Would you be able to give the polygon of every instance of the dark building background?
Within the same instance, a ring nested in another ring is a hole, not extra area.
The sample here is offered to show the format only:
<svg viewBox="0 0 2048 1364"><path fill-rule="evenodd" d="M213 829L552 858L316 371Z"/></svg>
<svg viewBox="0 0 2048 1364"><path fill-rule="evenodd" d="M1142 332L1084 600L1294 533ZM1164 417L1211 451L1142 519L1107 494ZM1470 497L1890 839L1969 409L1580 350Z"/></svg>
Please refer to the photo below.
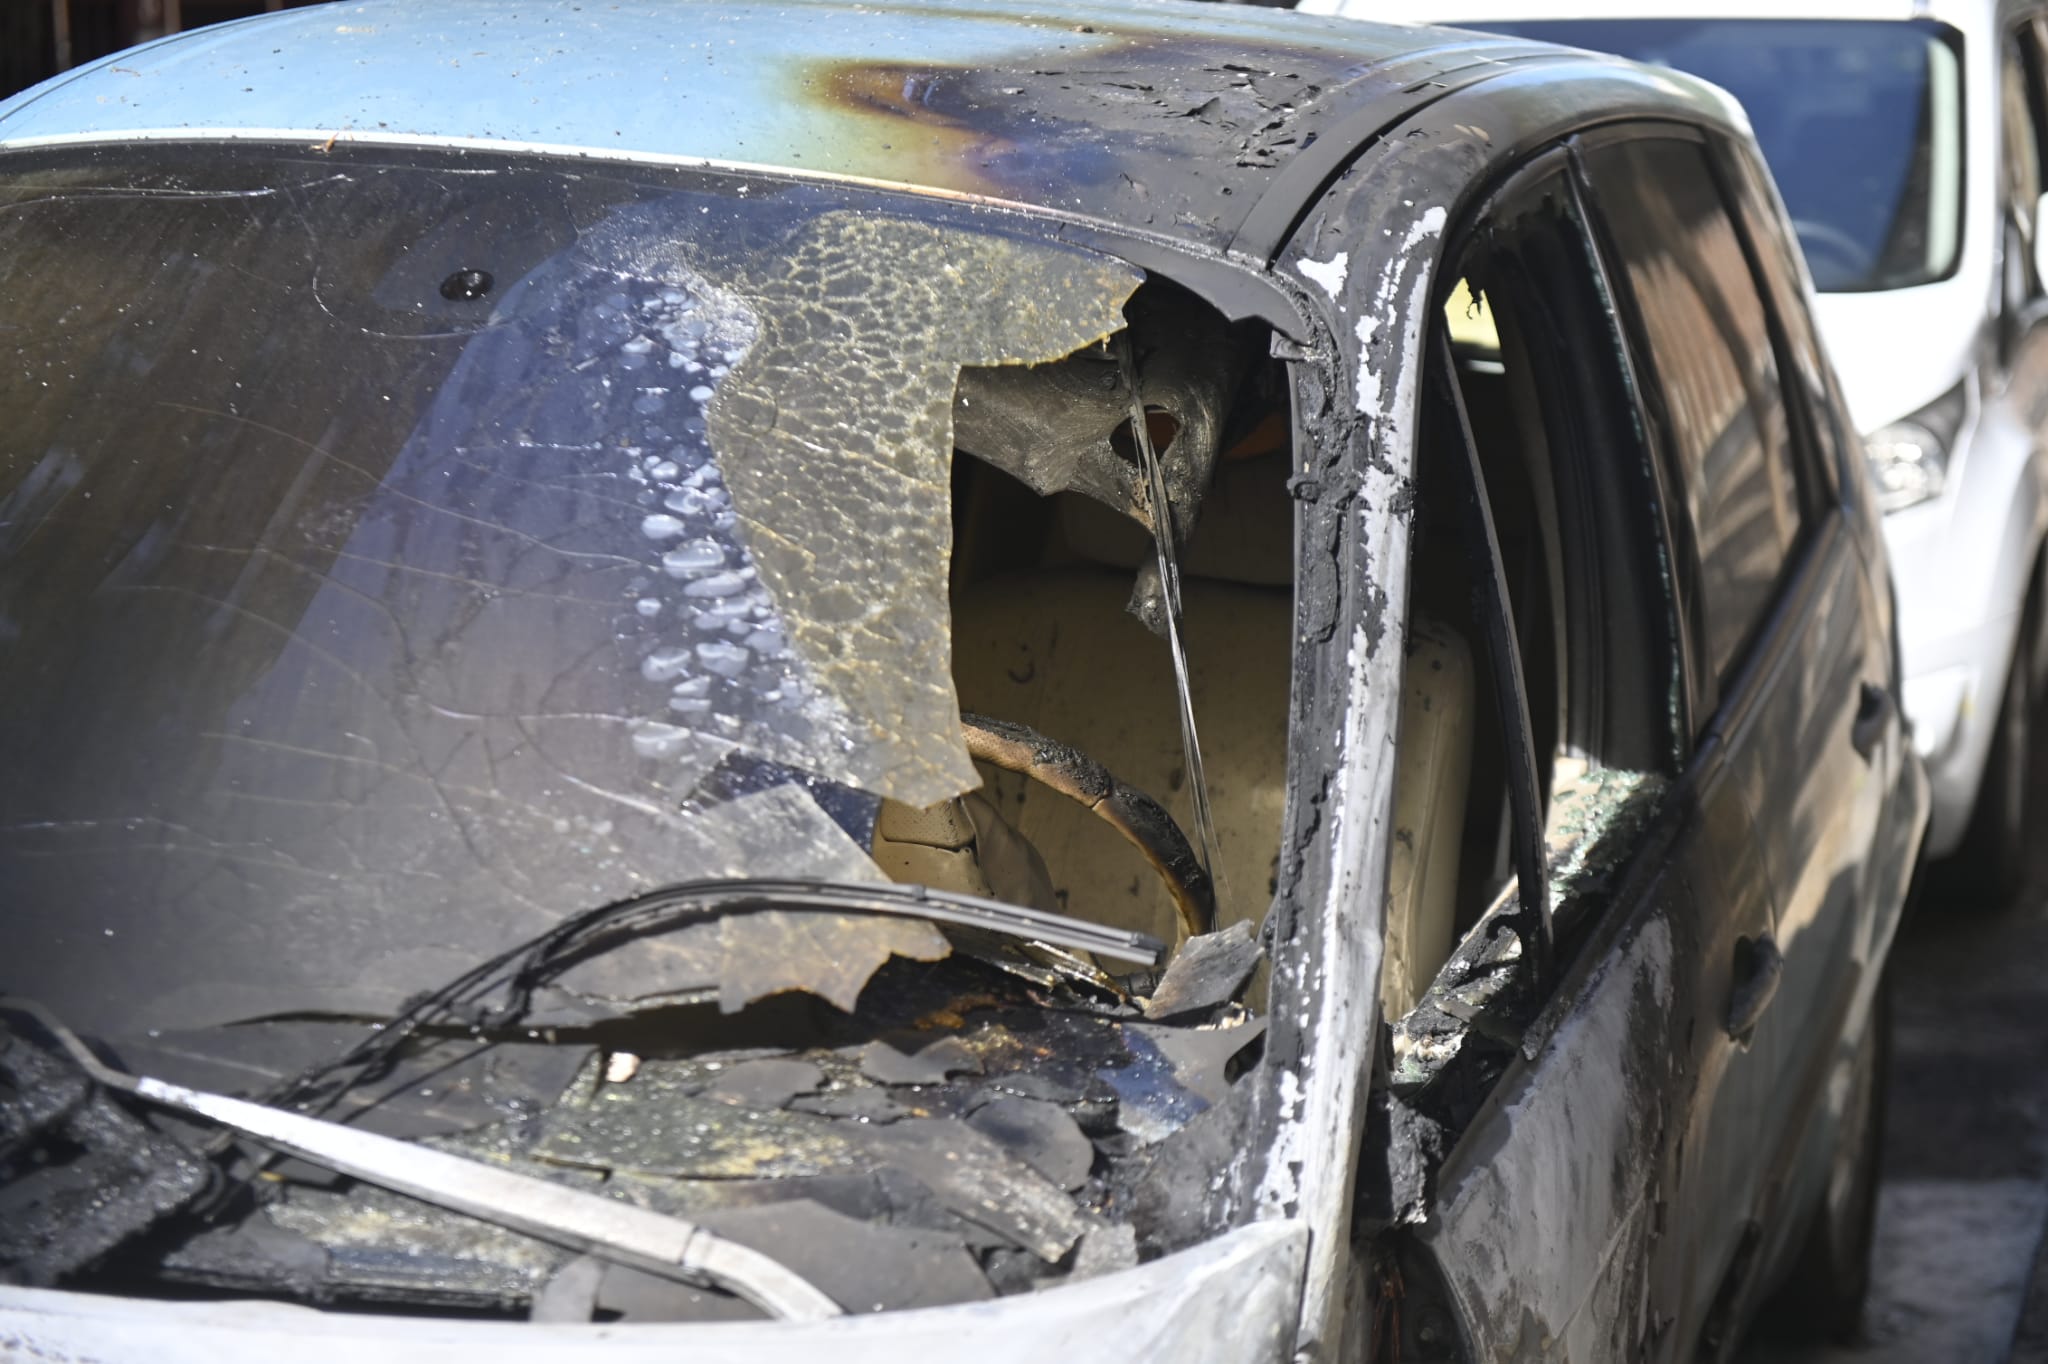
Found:
<svg viewBox="0 0 2048 1364"><path fill-rule="evenodd" d="M132 45L171 33L312 2L308 0L0 0L0 98L75 66L103 57Z"/></svg>

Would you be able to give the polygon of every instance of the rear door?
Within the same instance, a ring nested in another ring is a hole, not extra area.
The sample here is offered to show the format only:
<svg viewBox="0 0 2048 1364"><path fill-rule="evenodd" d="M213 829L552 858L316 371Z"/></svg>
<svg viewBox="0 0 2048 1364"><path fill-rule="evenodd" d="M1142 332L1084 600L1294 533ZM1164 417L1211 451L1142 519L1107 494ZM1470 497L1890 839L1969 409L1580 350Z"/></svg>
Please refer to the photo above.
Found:
<svg viewBox="0 0 2048 1364"><path fill-rule="evenodd" d="M1726 159L1696 135L1662 129L1617 131L1586 139L1580 152L1619 278L1625 282L1645 406L1664 476L1684 490L1677 576L1683 586L1699 747L1718 750L1755 829L1754 849L1720 841L1700 847L1699 885L1760 852L1773 906L1765 935L1737 937L1722 1028L1746 1051L1731 1059L1726 1099L1687 1157L1681 1216L1739 1208L1746 1219L1731 1247L1718 1240L1694 1263L1691 1298L1709 1297L1708 1336L1725 1333L1740 1306L1745 1282L1774 1231L1765 1210L1786 1208L1786 1184L1821 1078L1847 1023L1869 921L1864 873L1881 792L1891 785L1872 765L1896 763L1898 729L1888 637L1873 617L1864 562L1809 402L1798 386L1783 323L1762 294L1753 250L1730 209Z"/></svg>

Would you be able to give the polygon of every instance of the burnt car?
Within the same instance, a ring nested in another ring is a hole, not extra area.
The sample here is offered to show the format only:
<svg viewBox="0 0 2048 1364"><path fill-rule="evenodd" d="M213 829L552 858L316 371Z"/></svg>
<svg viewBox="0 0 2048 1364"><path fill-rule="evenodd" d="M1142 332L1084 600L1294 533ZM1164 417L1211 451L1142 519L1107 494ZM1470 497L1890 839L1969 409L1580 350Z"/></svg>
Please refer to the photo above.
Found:
<svg viewBox="0 0 2048 1364"><path fill-rule="evenodd" d="M1687 1358L1722 1347L1788 1275L1815 1315L1853 1314L1868 1236L1887 952L1927 812L1926 782L1901 732L1893 620L1876 512L1774 190L1726 98L1677 76L1525 42L1178 4L369 3L259 17L131 52L0 104L0 1009L0 1341L64 1358L1145 1359Z"/></svg>

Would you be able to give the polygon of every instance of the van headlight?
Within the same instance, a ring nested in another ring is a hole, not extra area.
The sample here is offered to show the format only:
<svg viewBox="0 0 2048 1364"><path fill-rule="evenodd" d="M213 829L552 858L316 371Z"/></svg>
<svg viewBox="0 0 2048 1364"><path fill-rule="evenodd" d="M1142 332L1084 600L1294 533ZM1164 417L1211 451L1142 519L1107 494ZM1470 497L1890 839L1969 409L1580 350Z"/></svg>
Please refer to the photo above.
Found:
<svg viewBox="0 0 2048 1364"><path fill-rule="evenodd" d="M1969 385L1968 377L1926 407L1865 437L1866 453L1881 509L1889 514L1939 496L1945 487L1947 464L1968 411Z"/></svg>

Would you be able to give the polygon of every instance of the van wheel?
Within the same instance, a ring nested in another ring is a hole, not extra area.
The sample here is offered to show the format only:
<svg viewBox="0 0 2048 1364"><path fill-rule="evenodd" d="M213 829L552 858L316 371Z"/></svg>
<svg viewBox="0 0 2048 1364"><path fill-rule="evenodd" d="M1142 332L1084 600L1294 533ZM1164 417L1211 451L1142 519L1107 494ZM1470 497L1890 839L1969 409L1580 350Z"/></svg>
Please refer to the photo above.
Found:
<svg viewBox="0 0 2048 1364"><path fill-rule="evenodd" d="M1858 1334L1870 1283L1877 1195L1882 1154L1891 1042L1889 988L1881 982L1855 1063L1850 1090L1827 1181L1791 1273L1773 1299L1767 1314L1775 1333L1809 1341L1853 1342Z"/></svg>
<svg viewBox="0 0 2048 1364"><path fill-rule="evenodd" d="M2034 694L2031 679L2034 639L2040 626L2029 617L2013 652L1993 736L1970 824L1947 869L1952 890L1974 899L1983 910L2002 909L2017 896L2027 870L2027 811Z"/></svg>

